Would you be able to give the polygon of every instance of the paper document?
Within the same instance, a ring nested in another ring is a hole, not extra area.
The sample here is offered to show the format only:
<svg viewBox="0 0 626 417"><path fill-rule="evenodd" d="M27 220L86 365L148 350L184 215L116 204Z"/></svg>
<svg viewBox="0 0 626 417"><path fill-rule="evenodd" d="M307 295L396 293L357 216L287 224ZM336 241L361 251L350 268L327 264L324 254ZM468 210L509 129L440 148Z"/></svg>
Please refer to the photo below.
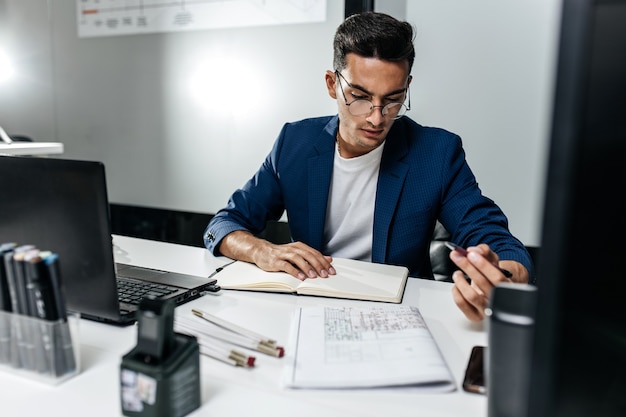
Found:
<svg viewBox="0 0 626 417"><path fill-rule="evenodd" d="M291 351L294 355L285 373L285 385L294 388L363 388L409 386L420 386L438 391L452 391L456 389L453 378L437 345L417 308L409 306L380 304L375 306L357 307L305 307L297 309L294 320Z"/></svg>

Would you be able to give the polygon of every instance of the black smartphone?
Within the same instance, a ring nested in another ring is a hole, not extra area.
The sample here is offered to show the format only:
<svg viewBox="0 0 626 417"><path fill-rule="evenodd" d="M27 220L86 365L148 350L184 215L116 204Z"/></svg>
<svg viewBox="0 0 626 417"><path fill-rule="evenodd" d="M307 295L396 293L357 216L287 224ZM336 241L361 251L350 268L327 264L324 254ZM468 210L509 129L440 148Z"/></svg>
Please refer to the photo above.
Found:
<svg viewBox="0 0 626 417"><path fill-rule="evenodd" d="M463 389L468 392L480 394L486 394L486 388L484 370L484 356L485 346L474 346L472 349L466 370L463 382Z"/></svg>

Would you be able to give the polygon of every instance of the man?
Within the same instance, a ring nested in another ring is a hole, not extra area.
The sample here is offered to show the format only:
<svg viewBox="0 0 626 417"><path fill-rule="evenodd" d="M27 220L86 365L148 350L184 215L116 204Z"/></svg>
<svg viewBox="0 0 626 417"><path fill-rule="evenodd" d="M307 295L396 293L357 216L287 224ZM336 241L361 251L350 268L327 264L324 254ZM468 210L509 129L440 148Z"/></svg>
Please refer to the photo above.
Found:
<svg viewBox="0 0 626 417"><path fill-rule="evenodd" d="M321 277L333 279L332 256L407 266L412 277L432 277L429 259L429 245L437 219L449 231L453 242L470 248L466 257L451 251L451 258L461 270L454 273L453 299L469 320L482 320L491 290L499 281L527 282L532 268L530 257L523 244L510 234L506 217L493 201L483 196L466 161L460 137L441 129L424 127L403 115L410 107L410 74L415 55L412 26L381 13L368 12L347 18L338 28L334 40L334 71L326 71L325 78L328 94L338 103L338 115L308 119L285 125L268 156L254 177L232 195L226 207L218 212L208 225L204 236L205 246L215 254L254 263L266 271L284 271L300 279ZM279 245L254 237L265 227L266 221L279 219L286 210L293 243ZM496 265L511 272L509 280ZM471 278L471 285L466 281L464 273Z"/></svg>

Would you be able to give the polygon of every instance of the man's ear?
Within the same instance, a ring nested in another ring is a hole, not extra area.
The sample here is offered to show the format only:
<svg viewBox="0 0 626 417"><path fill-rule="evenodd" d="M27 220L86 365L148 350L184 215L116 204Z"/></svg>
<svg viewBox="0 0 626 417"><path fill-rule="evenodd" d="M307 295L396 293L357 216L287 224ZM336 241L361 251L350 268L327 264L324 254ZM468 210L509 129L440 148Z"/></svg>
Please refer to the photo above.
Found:
<svg viewBox="0 0 626 417"><path fill-rule="evenodd" d="M334 99L337 99L336 76L335 72L328 70L327 70L325 74L325 80L329 96Z"/></svg>

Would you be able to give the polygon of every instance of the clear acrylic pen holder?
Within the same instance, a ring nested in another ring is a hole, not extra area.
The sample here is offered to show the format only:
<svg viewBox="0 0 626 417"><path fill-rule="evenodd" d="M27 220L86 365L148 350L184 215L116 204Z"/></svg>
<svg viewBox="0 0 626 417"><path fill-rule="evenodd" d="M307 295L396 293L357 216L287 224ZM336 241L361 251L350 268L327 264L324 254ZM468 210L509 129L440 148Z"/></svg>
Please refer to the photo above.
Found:
<svg viewBox="0 0 626 417"><path fill-rule="evenodd" d="M7 372L54 385L63 382L79 372L79 354L78 331L80 315L76 313L68 313L67 320L50 321L23 315L0 311L0 371Z"/></svg>

